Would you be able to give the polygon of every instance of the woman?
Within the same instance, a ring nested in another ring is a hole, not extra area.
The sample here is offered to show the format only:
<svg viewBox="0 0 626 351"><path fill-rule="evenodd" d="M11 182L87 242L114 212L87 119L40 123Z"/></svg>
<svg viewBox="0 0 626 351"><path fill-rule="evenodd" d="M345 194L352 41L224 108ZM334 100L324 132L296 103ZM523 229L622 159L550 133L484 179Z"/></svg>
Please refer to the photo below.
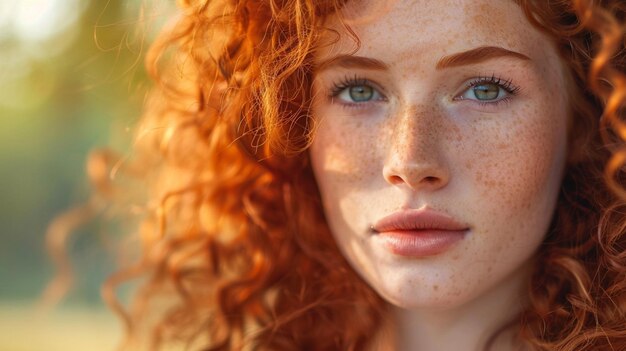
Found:
<svg viewBox="0 0 626 351"><path fill-rule="evenodd" d="M143 252L139 263L113 276L104 287L107 298L129 323L129 349L158 349L181 344L193 349L334 350L626 350L626 270L625 205L620 172L624 157L621 115L625 92L624 5L623 1L504 1L470 0L357 2L333 1L189 1L182 2L183 15L156 40L147 64L158 84L137 130L136 167L127 162L122 167L142 171L149 193L147 215L139 232ZM139 291L129 313L113 298L114 287L133 278L148 278Z"/></svg>

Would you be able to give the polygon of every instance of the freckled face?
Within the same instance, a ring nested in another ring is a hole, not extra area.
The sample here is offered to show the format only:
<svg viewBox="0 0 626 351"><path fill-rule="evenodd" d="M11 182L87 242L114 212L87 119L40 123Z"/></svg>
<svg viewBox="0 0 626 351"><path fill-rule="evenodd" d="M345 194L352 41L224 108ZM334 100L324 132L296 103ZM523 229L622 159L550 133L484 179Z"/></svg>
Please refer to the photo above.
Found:
<svg viewBox="0 0 626 351"><path fill-rule="evenodd" d="M362 44L355 55L377 60L377 65L360 62L326 62L329 58L353 52L354 44L336 19L331 18L327 25L343 34L337 43L329 33L328 42L318 52L314 87L315 97L313 110L317 130L310 150L314 174L318 183L328 224L341 250L355 270L386 300L400 307L458 306L497 288L506 278L523 279L524 269L544 238L553 214L565 161L567 112L562 66L555 49L543 35L531 26L518 6L512 1L465 0L411 1L389 1L385 9L373 2L360 7L359 14L347 8L344 12ZM400 256L382 245L370 228L378 220L397 211L425 207L445 213L471 228L462 239L441 253L420 257ZM471 60L441 62L441 58L485 46L497 46L518 54L481 54ZM367 11L376 7L375 16Z"/></svg>

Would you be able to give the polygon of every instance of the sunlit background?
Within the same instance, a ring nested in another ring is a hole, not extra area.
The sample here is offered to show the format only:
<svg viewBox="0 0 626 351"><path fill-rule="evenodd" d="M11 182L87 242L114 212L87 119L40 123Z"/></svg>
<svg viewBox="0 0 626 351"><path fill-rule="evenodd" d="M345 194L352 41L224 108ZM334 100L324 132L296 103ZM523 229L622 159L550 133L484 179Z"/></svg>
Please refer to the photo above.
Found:
<svg viewBox="0 0 626 351"><path fill-rule="evenodd" d="M88 189L85 173L85 159L89 150L108 145L124 149L139 112L148 84L143 67L143 56L150 39L166 19L173 15L173 4L164 0L113 0L109 1L83 0L0 0L0 199L0 221L2 232L0 248L0 351L63 350L113 350L122 330L115 317L104 307L99 295L100 282L113 270L112 260L97 237L98 223L93 223L81 229L70 243L72 262L78 270L74 288L56 308L45 312L37 308L42 291L54 272L45 249L44 236L48 223L59 213L87 199Z"/></svg>

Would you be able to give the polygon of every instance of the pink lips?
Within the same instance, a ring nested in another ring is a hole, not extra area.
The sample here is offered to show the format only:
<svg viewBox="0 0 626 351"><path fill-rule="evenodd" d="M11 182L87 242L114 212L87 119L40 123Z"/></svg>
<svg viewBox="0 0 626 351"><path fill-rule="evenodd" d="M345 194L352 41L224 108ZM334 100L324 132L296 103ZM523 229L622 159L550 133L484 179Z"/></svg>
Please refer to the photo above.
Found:
<svg viewBox="0 0 626 351"><path fill-rule="evenodd" d="M469 227L444 214L428 209L407 210L394 213L378 221L373 225L372 229L377 232L376 238L394 254L412 257L432 256L443 252L459 241L463 239Z"/></svg>

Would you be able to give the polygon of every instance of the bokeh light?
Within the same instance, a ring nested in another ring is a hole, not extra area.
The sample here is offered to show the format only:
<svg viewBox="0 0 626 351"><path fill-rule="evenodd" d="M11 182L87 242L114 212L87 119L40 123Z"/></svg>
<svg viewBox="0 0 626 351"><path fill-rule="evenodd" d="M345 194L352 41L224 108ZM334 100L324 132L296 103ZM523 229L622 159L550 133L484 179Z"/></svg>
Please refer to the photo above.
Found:
<svg viewBox="0 0 626 351"><path fill-rule="evenodd" d="M165 20L170 19L174 13L172 1L116 0L2 0L0 4L0 195L0 223L2 227L2 244L0 248L0 350L110 350L117 342L121 328L116 319L102 304L99 294L100 283L113 271L115 259L103 243L103 237L109 234L103 221L96 220L78 231L69 244L70 257L77 271L77 278L74 288L54 310L44 313L37 309L41 294L54 272L45 249L44 235L49 222L63 211L86 200L89 193L85 172L85 160L90 150L107 146L125 152L149 83L142 65L147 44Z"/></svg>

